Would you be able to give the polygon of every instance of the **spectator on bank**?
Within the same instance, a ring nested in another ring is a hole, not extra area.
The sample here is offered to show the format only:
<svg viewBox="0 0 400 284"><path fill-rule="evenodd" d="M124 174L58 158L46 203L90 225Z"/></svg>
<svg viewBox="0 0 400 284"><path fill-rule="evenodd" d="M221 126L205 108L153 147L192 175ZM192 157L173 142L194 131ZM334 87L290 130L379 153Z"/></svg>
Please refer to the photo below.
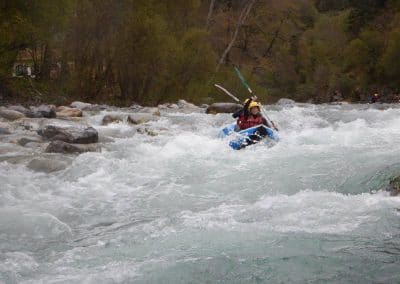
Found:
<svg viewBox="0 0 400 284"><path fill-rule="evenodd" d="M371 101L371 103L376 103L380 101L380 95L377 93L376 93L372 96Z"/></svg>

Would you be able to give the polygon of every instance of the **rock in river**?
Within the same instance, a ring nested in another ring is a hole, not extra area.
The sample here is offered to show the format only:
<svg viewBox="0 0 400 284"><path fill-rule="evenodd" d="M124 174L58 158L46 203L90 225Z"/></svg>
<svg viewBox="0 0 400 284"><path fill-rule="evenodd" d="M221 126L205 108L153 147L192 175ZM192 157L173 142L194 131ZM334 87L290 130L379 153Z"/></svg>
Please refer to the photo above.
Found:
<svg viewBox="0 0 400 284"><path fill-rule="evenodd" d="M99 150L99 147L95 144L89 144L91 145L83 144L72 144L57 140L58 141L52 141L47 147L45 151L45 152L50 153L58 153L69 154L78 153L91 152L95 152Z"/></svg>
<svg viewBox="0 0 400 284"><path fill-rule="evenodd" d="M73 127L65 128L52 125L46 125L38 130L37 133L46 139L53 141L58 140L63 141L69 143L75 143L82 144L97 143L98 141L98 134L97 130L92 127L82 128L71 128Z"/></svg>
<svg viewBox="0 0 400 284"><path fill-rule="evenodd" d="M52 158L35 158L28 163L27 167L30 169L34 171L48 173L63 170L72 162L66 159L60 160Z"/></svg>
<svg viewBox="0 0 400 284"><path fill-rule="evenodd" d="M233 103L213 103L206 109L206 113L208 114L227 113L233 113L243 108L243 106L239 104Z"/></svg>
<svg viewBox="0 0 400 284"><path fill-rule="evenodd" d="M388 190L390 191L390 195L392 196L396 196L400 194L400 175L396 177L393 177L390 181Z"/></svg>
<svg viewBox="0 0 400 284"><path fill-rule="evenodd" d="M2 107L1 109L0 107L0 117L2 117L8 120L16 120L22 118L26 117L25 116L24 114L18 111L13 110Z"/></svg>
<svg viewBox="0 0 400 284"><path fill-rule="evenodd" d="M56 111L57 117L82 117L82 110L81 110L77 108L72 108L64 106L61 106L57 108L57 113Z"/></svg>

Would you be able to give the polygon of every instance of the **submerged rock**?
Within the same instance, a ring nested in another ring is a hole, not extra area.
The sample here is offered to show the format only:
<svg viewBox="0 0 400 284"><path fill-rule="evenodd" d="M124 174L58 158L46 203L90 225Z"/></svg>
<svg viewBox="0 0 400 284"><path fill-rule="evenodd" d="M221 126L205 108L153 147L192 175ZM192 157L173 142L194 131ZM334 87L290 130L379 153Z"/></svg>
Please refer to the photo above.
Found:
<svg viewBox="0 0 400 284"><path fill-rule="evenodd" d="M41 105L37 107L30 107L31 111L31 112L27 114L28 117L37 118L42 118L40 117L47 118L55 118L56 116L56 110L55 106L51 105Z"/></svg>
<svg viewBox="0 0 400 284"><path fill-rule="evenodd" d="M102 120L102 125L107 125L111 123L119 122L123 121L123 117L119 115L115 115L109 114L107 115L105 115Z"/></svg>
<svg viewBox="0 0 400 284"><path fill-rule="evenodd" d="M400 194L400 175L396 177L394 177L390 180L388 190L390 191L390 195L392 196L396 196Z"/></svg>
<svg viewBox="0 0 400 284"><path fill-rule="evenodd" d="M0 108L0 117L2 117L8 120L14 121L15 120L20 119L25 117L26 116L22 113L21 112L9 109L2 107L4 108Z"/></svg>
<svg viewBox="0 0 400 284"><path fill-rule="evenodd" d="M243 106L239 104L233 103L213 103L206 109L206 113L208 114L227 113L233 113L243 108Z"/></svg>
<svg viewBox="0 0 400 284"><path fill-rule="evenodd" d="M52 141L47 147L45 151L45 152L50 153L56 153L71 154L75 153L94 152L99 151L99 147L95 144L71 144L63 141L57 140L56 141Z"/></svg>
<svg viewBox="0 0 400 284"><path fill-rule="evenodd" d="M63 161L52 158L53 159L47 158L36 158L29 162L27 166L30 169L37 172L51 173L52 172L63 170L70 164L70 161L65 159Z"/></svg>
<svg viewBox="0 0 400 284"><path fill-rule="evenodd" d="M146 123L152 121L158 120L158 117L155 116L149 113L137 113L129 115L127 121L132 124L141 124Z"/></svg>
<svg viewBox="0 0 400 284"><path fill-rule="evenodd" d="M81 144L98 143L98 134L97 130L92 127L82 128L65 128L52 125L47 125L37 131L37 133L46 139L53 141L58 140L63 141L69 143L76 143Z"/></svg>

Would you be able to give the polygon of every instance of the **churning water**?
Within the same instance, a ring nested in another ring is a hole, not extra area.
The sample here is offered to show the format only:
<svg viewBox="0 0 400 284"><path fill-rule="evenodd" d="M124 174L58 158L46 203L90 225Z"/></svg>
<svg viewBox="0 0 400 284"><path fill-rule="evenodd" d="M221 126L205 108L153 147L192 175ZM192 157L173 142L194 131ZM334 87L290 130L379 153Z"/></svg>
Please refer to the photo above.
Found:
<svg viewBox="0 0 400 284"><path fill-rule="evenodd" d="M104 136L112 137L114 142L105 145L101 153L86 153L73 158L73 163L64 170L48 174L34 172L22 164L0 162L0 283L283 283L400 283L400 197L391 197L384 189L392 175L400 172L400 108L391 105L379 109L373 106L361 105L332 106L295 105L267 107L269 115L279 125L281 141L273 146L257 145L235 152L228 147L229 140L217 139L218 130L233 119L228 114L208 115L198 112L187 114L172 111L162 112L161 119L148 125L148 131L158 132L157 136L137 133L133 127L123 123L100 126L104 112L84 118Z"/></svg>

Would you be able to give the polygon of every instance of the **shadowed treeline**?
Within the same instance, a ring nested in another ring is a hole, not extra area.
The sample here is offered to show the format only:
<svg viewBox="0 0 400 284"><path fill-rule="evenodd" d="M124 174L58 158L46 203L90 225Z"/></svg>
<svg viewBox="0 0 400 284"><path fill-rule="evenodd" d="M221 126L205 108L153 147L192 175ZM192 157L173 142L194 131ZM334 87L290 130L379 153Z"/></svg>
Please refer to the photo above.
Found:
<svg viewBox="0 0 400 284"><path fill-rule="evenodd" d="M5 0L0 3L0 95L7 100L43 100L61 103L78 99L89 101L125 105L135 102L142 104L157 104L182 98L198 103L207 103L225 98L213 88L213 83L221 83L244 99L245 92L233 71L233 65L239 66L260 98L272 102L284 96L301 101L326 102L339 93L342 99L353 101L368 101L370 93L377 92L384 96L392 96L399 91L400 69L396 61L400 55L400 3L394 0L222 0L81 0L37 0L33 1Z"/></svg>

